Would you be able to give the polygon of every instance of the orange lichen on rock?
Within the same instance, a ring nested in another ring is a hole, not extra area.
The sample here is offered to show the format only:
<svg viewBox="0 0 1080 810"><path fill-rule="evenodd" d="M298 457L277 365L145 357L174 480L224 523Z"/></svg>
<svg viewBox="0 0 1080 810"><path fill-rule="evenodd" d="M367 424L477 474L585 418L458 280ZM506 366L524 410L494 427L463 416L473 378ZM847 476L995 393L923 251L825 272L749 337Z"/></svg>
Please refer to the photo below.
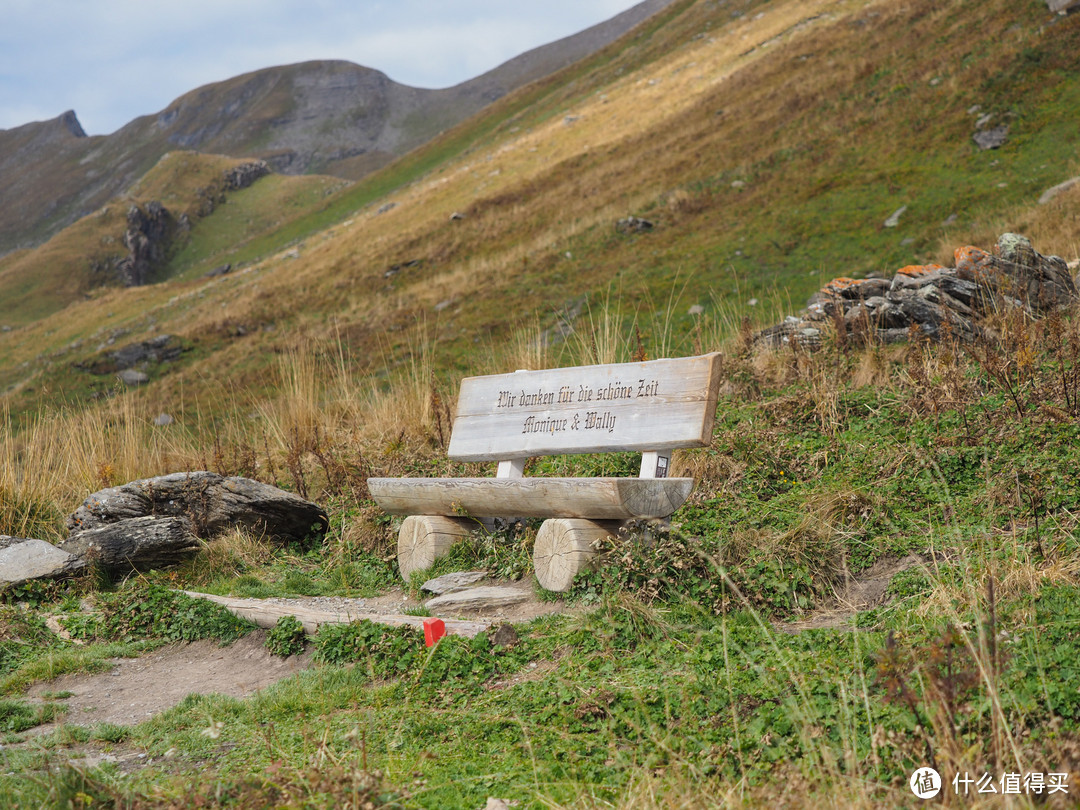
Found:
<svg viewBox="0 0 1080 810"><path fill-rule="evenodd" d="M976 247L970 245L957 248L954 253L956 270L960 273L965 273L976 274L980 272L991 257L984 251Z"/></svg>
<svg viewBox="0 0 1080 810"><path fill-rule="evenodd" d="M854 279L847 277L838 277L827 283L820 291L824 294L838 293L843 290L858 284L860 282Z"/></svg>
<svg viewBox="0 0 1080 810"><path fill-rule="evenodd" d="M925 275L945 268L937 264L928 264L926 265L911 265L903 267L896 271L898 275L902 275L915 277Z"/></svg>

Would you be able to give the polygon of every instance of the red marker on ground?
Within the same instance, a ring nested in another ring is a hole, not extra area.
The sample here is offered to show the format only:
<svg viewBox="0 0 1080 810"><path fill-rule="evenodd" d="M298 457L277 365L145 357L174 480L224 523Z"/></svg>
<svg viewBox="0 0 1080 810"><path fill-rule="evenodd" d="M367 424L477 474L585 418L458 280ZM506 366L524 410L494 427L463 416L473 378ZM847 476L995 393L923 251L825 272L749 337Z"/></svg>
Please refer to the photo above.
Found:
<svg viewBox="0 0 1080 810"><path fill-rule="evenodd" d="M423 622L426 646L431 647L441 638L446 634L445 622L438 618L426 618Z"/></svg>

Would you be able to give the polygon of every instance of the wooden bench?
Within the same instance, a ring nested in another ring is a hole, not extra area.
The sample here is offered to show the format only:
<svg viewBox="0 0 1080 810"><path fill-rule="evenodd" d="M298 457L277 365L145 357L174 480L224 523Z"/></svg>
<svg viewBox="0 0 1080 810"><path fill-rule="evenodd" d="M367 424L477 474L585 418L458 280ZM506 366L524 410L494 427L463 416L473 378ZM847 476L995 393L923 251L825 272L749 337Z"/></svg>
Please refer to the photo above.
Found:
<svg viewBox="0 0 1080 810"><path fill-rule="evenodd" d="M672 450L710 444L719 386L719 354L696 357L533 371L463 379L447 456L460 461L498 461L496 478L371 478L367 483L373 498L387 513L407 516L399 530L398 561L403 576L429 567L457 541L476 528L478 518L544 517L534 548L534 565L540 585L549 590L566 591L577 572L587 567L595 554L593 542L615 532L625 520L668 518L692 493L693 478L668 478ZM639 478L564 478L522 477L528 457L639 450L642 454Z"/></svg>

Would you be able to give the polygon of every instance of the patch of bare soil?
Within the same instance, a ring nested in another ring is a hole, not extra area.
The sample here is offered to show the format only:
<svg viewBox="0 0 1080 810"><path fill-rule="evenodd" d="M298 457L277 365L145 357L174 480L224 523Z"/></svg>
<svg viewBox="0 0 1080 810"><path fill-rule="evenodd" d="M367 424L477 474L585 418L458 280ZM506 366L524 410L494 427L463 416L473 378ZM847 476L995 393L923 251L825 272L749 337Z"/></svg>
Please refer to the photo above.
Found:
<svg viewBox="0 0 1080 810"><path fill-rule="evenodd" d="M854 620L858 613L888 603L887 589L895 574L926 564L926 559L919 555L912 554L901 559L889 558L880 560L859 575L848 579L833 604L812 613L806 618L795 622L775 624L776 629L788 633L796 633L812 629L854 629Z"/></svg>
<svg viewBox="0 0 1080 810"><path fill-rule="evenodd" d="M175 644L133 659L113 659L113 669L106 673L65 675L46 683L34 684L27 694L32 698L41 698L46 693L69 692L73 694L62 702L67 711L63 721L70 725L89 725L107 723L124 726L137 724L176 705L189 694L220 694L240 699L310 666L310 654L283 659L270 654L264 647L266 636L265 631L254 631L226 648L213 641Z"/></svg>
<svg viewBox="0 0 1080 810"><path fill-rule="evenodd" d="M180 703L188 694L220 694L240 699L311 666L311 653L284 659L271 655L265 648L266 631L255 631L226 648L210 640L172 645L133 659L113 659L113 668L107 673L65 675L49 682L34 684L27 693L32 700L43 700L46 693L71 692L71 696L62 701L67 710L63 722L70 725L90 725L108 723L123 726L137 724ZM423 606L400 586L374 598L306 597L259 600L281 606L298 606L344 613L400 613ZM517 604L478 611L462 611L463 617L495 624L528 622L539 616L566 611L565 603L541 601L529 582L501 582L497 584L520 591L524 600ZM37 734L55 727L50 725L34 729Z"/></svg>

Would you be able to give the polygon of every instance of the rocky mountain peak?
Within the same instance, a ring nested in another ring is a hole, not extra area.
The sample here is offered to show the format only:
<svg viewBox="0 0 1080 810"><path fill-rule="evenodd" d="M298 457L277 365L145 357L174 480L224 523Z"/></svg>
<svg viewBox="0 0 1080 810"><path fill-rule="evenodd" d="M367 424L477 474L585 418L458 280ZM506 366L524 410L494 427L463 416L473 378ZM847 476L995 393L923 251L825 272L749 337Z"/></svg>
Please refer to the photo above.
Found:
<svg viewBox="0 0 1080 810"><path fill-rule="evenodd" d="M69 133L78 138L82 138L87 137L86 133L73 110L68 110L59 116L57 121L64 126Z"/></svg>

